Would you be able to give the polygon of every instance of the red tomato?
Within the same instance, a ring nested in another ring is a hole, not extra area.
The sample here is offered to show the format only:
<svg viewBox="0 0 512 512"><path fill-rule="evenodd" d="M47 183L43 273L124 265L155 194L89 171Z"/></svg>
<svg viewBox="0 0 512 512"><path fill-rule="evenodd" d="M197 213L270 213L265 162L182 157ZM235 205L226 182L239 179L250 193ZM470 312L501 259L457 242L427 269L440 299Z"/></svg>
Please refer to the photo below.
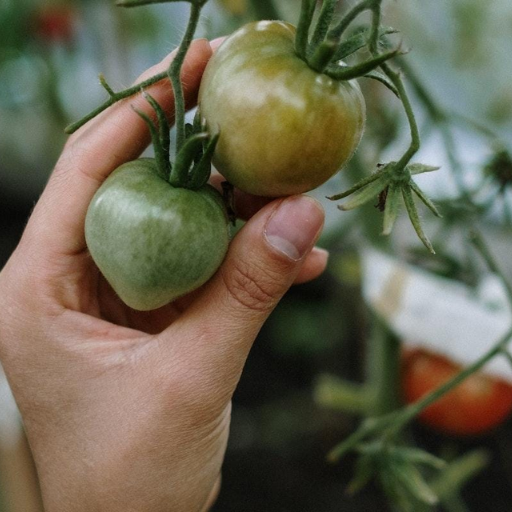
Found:
<svg viewBox="0 0 512 512"><path fill-rule="evenodd" d="M57 41L68 42L72 41L75 30L76 14L75 9L69 6L61 5L45 5L39 9L36 15L35 24L36 32L40 38L47 42L52 42Z"/></svg>
<svg viewBox="0 0 512 512"><path fill-rule="evenodd" d="M480 373L471 376L435 403L429 407L419 416L419 420L425 424L448 434L466 436L482 434L499 425L504 421L512 410L512 386L505 381ZM461 371L460 366L441 356L419 349L415 349L405 353L403 358L401 380L403 397L406 403L412 403L439 387Z"/></svg>

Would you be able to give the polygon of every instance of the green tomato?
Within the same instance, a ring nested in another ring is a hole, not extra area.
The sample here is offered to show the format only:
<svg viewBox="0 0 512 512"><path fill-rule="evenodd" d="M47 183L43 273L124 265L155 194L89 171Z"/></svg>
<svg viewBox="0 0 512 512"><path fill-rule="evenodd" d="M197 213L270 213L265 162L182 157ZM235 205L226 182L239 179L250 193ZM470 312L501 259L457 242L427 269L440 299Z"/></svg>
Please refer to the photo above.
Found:
<svg viewBox="0 0 512 512"><path fill-rule="evenodd" d="M352 156L362 137L365 121L365 103L357 81L338 81L312 70L295 52L295 26L279 21L263 21L248 24L236 32L225 41L210 60L203 77L199 95L199 106L202 117L212 132L220 132L220 139L212 162L225 178L235 186L252 194L275 197L301 193L314 189L335 174Z"/></svg>
<svg viewBox="0 0 512 512"><path fill-rule="evenodd" d="M129 306L137 310L146 311L158 308L200 287L214 274L224 259L229 244L229 230L228 221L220 194L208 184L197 191L173 187L158 174L156 162L152 159L140 159L125 164L114 171L102 185L95 195L88 209L85 225L85 236L90 253L101 272L122 300Z"/></svg>

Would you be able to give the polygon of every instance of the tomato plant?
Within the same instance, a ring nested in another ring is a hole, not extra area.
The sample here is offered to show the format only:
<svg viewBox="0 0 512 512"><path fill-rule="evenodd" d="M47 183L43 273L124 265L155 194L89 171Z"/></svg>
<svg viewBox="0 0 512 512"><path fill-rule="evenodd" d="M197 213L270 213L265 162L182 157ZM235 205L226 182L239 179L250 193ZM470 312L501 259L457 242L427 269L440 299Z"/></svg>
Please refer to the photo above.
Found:
<svg viewBox="0 0 512 512"><path fill-rule="evenodd" d="M449 434L466 436L482 434L501 424L512 411L512 385L500 379L480 373L475 373L449 392L436 402L425 409L419 416L420 421L436 429ZM415 349L405 353L402 362L402 374L401 379L402 391L405 402L412 403L434 390L458 374L462 368L445 357L419 349Z"/></svg>
<svg viewBox="0 0 512 512"><path fill-rule="evenodd" d="M253 194L273 197L302 193L316 188L339 170L353 154L362 137L365 120L365 103L356 80L341 81L312 69L295 51L296 28L287 23L263 21L247 24L226 40L209 62L202 81L199 100L201 114L211 130L221 134L213 162L224 177L235 186Z"/></svg>
<svg viewBox="0 0 512 512"><path fill-rule="evenodd" d="M105 277L123 301L132 308L139 310L149 310L158 308L204 284L215 272L224 258L229 240L228 223L220 193L207 184L196 190L172 186L158 172L156 159L140 159L124 164L112 173L95 195L87 213L85 230L88 247L95 262Z"/></svg>

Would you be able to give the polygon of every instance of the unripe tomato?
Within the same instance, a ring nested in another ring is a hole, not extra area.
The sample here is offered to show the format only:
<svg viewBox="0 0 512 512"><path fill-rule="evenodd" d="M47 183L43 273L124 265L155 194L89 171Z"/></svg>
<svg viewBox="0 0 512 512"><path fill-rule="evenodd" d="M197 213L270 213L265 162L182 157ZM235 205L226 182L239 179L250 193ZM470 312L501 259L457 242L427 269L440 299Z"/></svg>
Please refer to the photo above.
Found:
<svg viewBox="0 0 512 512"><path fill-rule="evenodd" d="M217 270L225 256L229 241L228 219L219 193L208 184L197 191L173 187L158 174L156 162L152 159L140 159L126 163L113 172L96 193L88 209L85 225L85 232L88 248L96 264L112 287L126 304L135 309L145 311L160 307L204 284Z"/></svg>
<svg viewBox="0 0 512 512"><path fill-rule="evenodd" d="M295 52L295 26L279 21L262 21L246 25L229 37L209 61L202 80L199 96L200 111L210 130L221 133L213 163L226 179L241 190L257 195L275 197L301 193L314 189L335 174L352 156L361 139L365 121L365 103L358 84L354 81L338 81L312 70Z"/></svg>
<svg viewBox="0 0 512 512"><path fill-rule="evenodd" d="M423 411L419 418L421 422L445 433L462 436L483 434L502 423L512 411L512 386L505 381L480 373L476 373L468 378L438 401ZM416 349L404 354L401 380L403 396L406 403L413 403L440 386L458 374L462 368L458 365L443 357L420 349Z"/></svg>

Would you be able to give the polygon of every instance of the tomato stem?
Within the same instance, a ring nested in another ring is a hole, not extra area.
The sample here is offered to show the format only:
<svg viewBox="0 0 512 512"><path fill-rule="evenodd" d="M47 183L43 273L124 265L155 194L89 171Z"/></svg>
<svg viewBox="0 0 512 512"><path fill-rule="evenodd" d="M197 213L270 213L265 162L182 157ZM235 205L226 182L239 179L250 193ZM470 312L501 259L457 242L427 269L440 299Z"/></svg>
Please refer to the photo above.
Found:
<svg viewBox="0 0 512 512"><path fill-rule="evenodd" d="M335 54L339 44L335 41L330 40L326 40L319 45L318 46L309 60L308 63L311 68L321 74L327 67Z"/></svg>
<svg viewBox="0 0 512 512"><path fill-rule="evenodd" d="M173 60L168 71L168 75L173 87L175 103L176 141L176 156L179 153L186 139L185 118L185 104L183 86L181 79L181 72L185 58L193 39L199 20L202 7L205 2L192 2L191 4L189 21L184 35L176 56Z"/></svg>

